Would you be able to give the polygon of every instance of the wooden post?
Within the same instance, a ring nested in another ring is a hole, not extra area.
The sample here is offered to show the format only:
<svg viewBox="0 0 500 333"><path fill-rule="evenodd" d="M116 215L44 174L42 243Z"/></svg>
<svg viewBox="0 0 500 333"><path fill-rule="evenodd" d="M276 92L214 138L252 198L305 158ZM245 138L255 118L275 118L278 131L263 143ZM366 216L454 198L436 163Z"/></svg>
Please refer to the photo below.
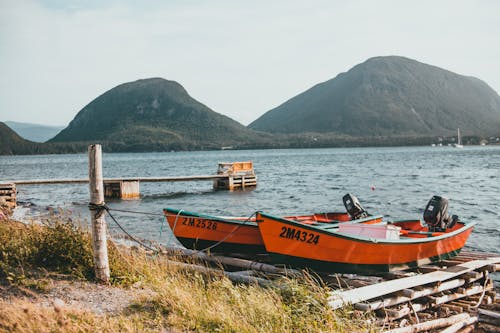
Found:
<svg viewBox="0 0 500 333"><path fill-rule="evenodd" d="M108 260L106 228L106 222L103 210L95 209L91 207L90 214L91 212L92 234L94 265L96 277L96 280L101 283L109 284L110 276L110 272ZM89 166L89 176L90 198L90 203L94 205L104 205L104 193L102 167L102 150L101 145L97 144L88 146Z"/></svg>

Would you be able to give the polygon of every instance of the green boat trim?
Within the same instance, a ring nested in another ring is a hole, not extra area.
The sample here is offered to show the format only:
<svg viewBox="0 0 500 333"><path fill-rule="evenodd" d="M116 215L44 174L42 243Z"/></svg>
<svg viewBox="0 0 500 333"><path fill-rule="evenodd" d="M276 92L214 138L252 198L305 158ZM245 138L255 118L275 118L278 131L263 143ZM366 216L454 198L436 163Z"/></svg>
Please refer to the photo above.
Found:
<svg viewBox="0 0 500 333"><path fill-rule="evenodd" d="M213 220L219 222L232 224L239 225L248 225L257 227L257 223L253 221L249 221L253 215L246 220L238 220L220 217L203 214L195 213L183 210L174 209L170 208L164 208L163 211L170 214L175 215L179 215L179 217L193 217Z"/></svg>

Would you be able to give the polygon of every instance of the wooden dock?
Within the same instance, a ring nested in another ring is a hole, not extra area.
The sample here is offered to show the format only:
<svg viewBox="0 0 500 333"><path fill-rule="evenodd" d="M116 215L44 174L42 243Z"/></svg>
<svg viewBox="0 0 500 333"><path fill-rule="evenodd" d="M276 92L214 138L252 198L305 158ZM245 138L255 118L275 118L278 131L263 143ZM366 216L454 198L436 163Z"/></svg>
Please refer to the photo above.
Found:
<svg viewBox="0 0 500 333"><path fill-rule="evenodd" d="M165 182L188 181L213 180L222 179L228 176L220 174L222 175L207 175L189 176L167 177L137 177L115 178L103 178L104 182L118 182L122 181L135 182ZM88 183L90 179L86 178L82 178L74 179L66 178L68 179L49 179L27 180L17 180L11 182L17 185L31 185L54 184L71 184Z"/></svg>
<svg viewBox="0 0 500 333"><path fill-rule="evenodd" d="M178 176L172 177L137 177L107 178L103 178L105 197L110 198L135 199L140 197L140 182L173 182L196 181L212 181L214 189L223 190L228 190L243 189L257 186L257 179L254 171L252 162L249 161L245 162L239 162L219 163L217 174L213 175ZM0 200L11 208L15 208L16 202L16 186L33 185L62 184L89 184L89 178L67 178L65 179L46 179L24 180L15 180L5 184L0 184Z"/></svg>

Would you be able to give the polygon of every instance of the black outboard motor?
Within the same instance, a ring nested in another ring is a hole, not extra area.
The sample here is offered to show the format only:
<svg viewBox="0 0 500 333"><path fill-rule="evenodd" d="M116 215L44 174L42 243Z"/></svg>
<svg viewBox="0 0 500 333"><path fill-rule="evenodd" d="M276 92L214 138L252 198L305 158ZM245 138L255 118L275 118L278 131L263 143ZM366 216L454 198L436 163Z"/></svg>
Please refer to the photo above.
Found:
<svg viewBox="0 0 500 333"><path fill-rule="evenodd" d="M442 232L449 228L453 227L458 220L458 216L456 215L450 216L448 213L448 199L438 196L433 196L427 204L423 216L424 220L428 226L430 232Z"/></svg>
<svg viewBox="0 0 500 333"><path fill-rule="evenodd" d="M367 217L369 215L367 211L362 207L358 199L353 195L349 193L343 196L343 202L347 212L351 217L353 219L359 219Z"/></svg>

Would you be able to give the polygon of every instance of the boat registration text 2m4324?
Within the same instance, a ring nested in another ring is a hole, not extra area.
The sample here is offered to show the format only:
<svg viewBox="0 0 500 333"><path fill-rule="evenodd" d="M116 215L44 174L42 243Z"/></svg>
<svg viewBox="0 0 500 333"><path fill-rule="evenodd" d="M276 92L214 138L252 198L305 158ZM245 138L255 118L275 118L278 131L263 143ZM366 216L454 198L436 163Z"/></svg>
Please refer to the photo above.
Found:
<svg viewBox="0 0 500 333"><path fill-rule="evenodd" d="M216 230L217 228L217 222L209 220L195 218L184 217L182 220L181 224L185 226L200 228L212 230Z"/></svg>
<svg viewBox="0 0 500 333"><path fill-rule="evenodd" d="M308 232L295 229L295 228L286 227L282 227L281 230L281 234L280 232L279 237L288 239L317 245L319 241L320 235L318 234Z"/></svg>

